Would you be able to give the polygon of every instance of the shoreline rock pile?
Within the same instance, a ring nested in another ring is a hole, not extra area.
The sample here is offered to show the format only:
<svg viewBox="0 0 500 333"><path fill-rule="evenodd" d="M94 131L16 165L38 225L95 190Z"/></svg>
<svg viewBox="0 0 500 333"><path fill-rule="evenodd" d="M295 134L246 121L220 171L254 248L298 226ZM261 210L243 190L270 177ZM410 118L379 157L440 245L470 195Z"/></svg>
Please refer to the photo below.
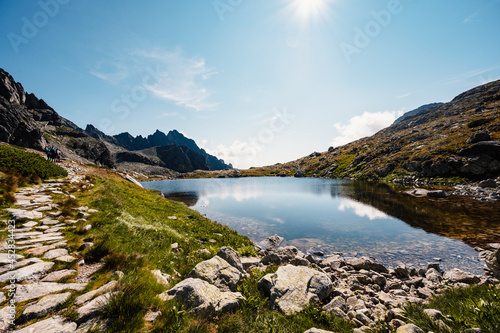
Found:
<svg viewBox="0 0 500 333"><path fill-rule="evenodd" d="M278 236L274 236L267 240L268 247L265 251L259 246L255 247L264 255L260 257L239 257L234 250L225 247L223 252L231 252L235 262L231 265L235 280L226 278L225 269L218 271L221 259L219 254L213 258L198 264L189 275L198 277L184 280L159 297L165 299L174 297L192 308L195 313L207 308L212 313L218 309L213 306L212 294L218 294L220 304L226 304L225 297L219 295L232 287L241 271L235 267L241 265L247 273L254 269L264 270L270 265L280 266L275 273L264 276L258 283L259 289L270 299L271 307L287 314L298 313L312 302L322 302L324 311L351 321L362 331L375 327L377 322L384 322L395 328L399 328L398 332L412 329L411 324L407 323L401 307L407 303L422 303L450 288L463 287L475 284L498 285L498 280L491 277L475 275L458 269L442 271L437 263L429 263L426 268L413 268L402 265L390 270L381 264L367 257L355 258L344 258L338 255L334 255L323 258L303 253L291 246L283 247L272 246L280 243ZM234 293L230 297L235 307L242 299L240 293ZM432 316L439 318L438 310L431 310ZM312 329L308 332L325 332L317 329ZM200 284L206 291L202 294ZM197 300L194 304L190 303L193 299ZM201 275L198 271L206 272Z"/></svg>

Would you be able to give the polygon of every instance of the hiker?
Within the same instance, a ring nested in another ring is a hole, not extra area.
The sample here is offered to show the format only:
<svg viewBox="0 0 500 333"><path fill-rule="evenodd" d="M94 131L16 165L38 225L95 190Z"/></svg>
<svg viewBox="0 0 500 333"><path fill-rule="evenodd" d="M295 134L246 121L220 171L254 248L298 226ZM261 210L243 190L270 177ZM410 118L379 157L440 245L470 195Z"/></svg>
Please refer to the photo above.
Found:
<svg viewBox="0 0 500 333"><path fill-rule="evenodd" d="M50 148L46 148L45 151L47 156L47 160L50 161L52 161L51 154L51 150Z"/></svg>

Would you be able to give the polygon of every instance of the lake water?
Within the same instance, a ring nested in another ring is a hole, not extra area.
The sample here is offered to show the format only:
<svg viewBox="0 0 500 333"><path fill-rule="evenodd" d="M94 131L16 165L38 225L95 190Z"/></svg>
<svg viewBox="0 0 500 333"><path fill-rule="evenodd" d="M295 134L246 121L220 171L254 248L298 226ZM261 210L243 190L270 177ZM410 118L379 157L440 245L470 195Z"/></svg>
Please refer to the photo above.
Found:
<svg viewBox="0 0 500 333"><path fill-rule="evenodd" d="M209 218L232 228L258 242L271 235L277 234L285 238L285 245L292 245L307 253L319 250L326 254L341 253L345 256L370 256L391 268L403 263L417 268L440 259L442 269L458 268L481 274L483 265L474 249L459 240L443 236L453 227L446 227L447 218L458 224L457 219L443 214L441 206L434 206L436 201L427 201L396 193L381 185L341 180L309 178L256 177L258 178L172 180L142 183L144 187L161 191L170 199L184 202Z"/></svg>

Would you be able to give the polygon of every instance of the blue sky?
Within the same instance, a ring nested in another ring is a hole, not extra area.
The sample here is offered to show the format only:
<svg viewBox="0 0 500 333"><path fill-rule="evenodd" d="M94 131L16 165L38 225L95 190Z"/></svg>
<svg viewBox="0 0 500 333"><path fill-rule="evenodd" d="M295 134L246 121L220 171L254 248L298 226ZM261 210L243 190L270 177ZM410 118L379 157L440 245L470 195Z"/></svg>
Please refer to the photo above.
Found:
<svg viewBox="0 0 500 333"><path fill-rule="evenodd" d="M0 5L0 67L6 70L29 91L42 98L60 114L84 128L89 122L110 135L126 131L134 135L147 135L159 129L165 132L175 129L196 140L200 146L241 168L285 162L369 135L390 124L398 115L427 103L448 101L467 89L500 78L500 0L455 1L407 0L368 1L364 0L163 0L139 1L124 0L92 1L62 0L16 1L1 0Z"/></svg>

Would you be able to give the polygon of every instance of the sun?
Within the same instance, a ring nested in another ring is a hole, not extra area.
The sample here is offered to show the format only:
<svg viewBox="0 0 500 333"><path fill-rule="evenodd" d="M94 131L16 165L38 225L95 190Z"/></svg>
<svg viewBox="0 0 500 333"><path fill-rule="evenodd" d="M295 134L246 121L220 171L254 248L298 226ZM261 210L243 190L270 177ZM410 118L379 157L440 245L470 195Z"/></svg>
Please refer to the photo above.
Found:
<svg viewBox="0 0 500 333"><path fill-rule="evenodd" d="M292 0L291 7L293 7L296 16L302 21L306 21L315 20L325 15L328 10L328 4L332 0Z"/></svg>

